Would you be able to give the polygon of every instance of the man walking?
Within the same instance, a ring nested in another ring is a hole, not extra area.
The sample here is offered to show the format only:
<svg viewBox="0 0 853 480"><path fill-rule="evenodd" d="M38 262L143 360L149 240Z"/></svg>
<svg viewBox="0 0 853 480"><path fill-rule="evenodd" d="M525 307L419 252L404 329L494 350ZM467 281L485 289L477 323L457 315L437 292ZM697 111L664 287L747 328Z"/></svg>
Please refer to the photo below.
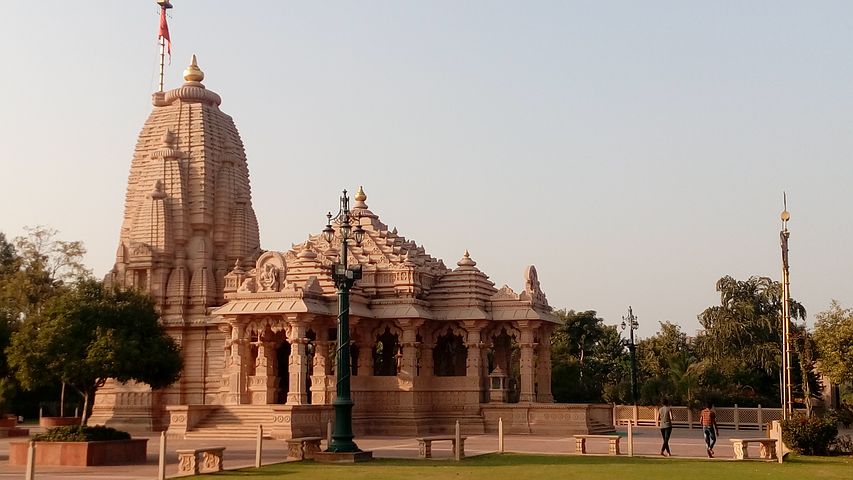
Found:
<svg viewBox="0 0 853 480"><path fill-rule="evenodd" d="M706 451L709 458L714 458L714 452L713 448L716 442L718 434L718 426L717 426L715 413L713 410L713 406L709 401L700 414L700 422L702 426L704 439L706 444Z"/></svg>
<svg viewBox="0 0 853 480"><path fill-rule="evenodd" d="M658 411L658 421L663 441L660 454L663 456L672 456L669 445L669 441L672 430L672 423L673 417L669 399L664 398L661 406Z"/></svg>

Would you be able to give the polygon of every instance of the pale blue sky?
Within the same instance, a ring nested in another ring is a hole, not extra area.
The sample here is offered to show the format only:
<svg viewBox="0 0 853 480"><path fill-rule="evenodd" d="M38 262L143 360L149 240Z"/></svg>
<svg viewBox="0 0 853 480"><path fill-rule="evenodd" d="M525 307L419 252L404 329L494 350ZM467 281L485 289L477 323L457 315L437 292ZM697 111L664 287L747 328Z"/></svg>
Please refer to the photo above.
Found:
<svg viewBox="0 0 853 480"><path fill-rule="evenodd" d="M174 59L167 72L167 89L176 87L192 52L198 54L207 87L223 96L222 109L234 117L245 143L263 248L282 250L321 230L341 188L364 184L372 211L452 267L466 249L495 283L522 289L524 266L534 263L552 306L598 310L608 323L618 323L631 304L647 337L663 319L681 324L689 334L697 328L696 314L719 300L713 285L722 274L779 276L778 218L783 190L788 191L790 208L792 293L814 314L827 308L832 297L853 307L853 222L850 215L853 141L853 2L735 1L555 2L441 1L327 2L175 0L170 20ZM152 0L73 2L16 2L5 9L0 139L3 200L0 204L0 230L13 237L26 225L46 224L60 230L63 238L85 241L89 264L100 277L113 265L127 178L136 137L151 107L149 94L156 89L158 8Z"/></svg>

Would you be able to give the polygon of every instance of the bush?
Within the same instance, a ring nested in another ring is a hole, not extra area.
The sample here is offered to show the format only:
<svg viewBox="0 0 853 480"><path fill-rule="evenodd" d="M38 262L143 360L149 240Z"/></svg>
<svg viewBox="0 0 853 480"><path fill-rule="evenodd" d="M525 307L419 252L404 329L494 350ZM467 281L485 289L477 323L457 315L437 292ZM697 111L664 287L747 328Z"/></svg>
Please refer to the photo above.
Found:
<svg viewBox="0 0 853 480"><path fill-rule="evenodd" d="M833 441L833 442L830 446L830 453L837 455L848 455L853 454L853 440L850 435L841 435Z"/></svg>
<svg viewBox="0 0 853 480"><path fill-rule="evenodd" d="M51 428L43 433L34 435L32 440L47 442L84 442L95 441L126 440L131 438L129 433L102 426L92 426L94 427L74 425L76 426L63 426Z"/></svg>
<svg viewBox="0 0 853 480"><path fill-rule="evenodd" d="M786 445L797 453L805 455L825 455L829 453L829 448L838 435L837 420L833 415L807 417L799 415L795 416L782 422L782 438Z"/></svg>

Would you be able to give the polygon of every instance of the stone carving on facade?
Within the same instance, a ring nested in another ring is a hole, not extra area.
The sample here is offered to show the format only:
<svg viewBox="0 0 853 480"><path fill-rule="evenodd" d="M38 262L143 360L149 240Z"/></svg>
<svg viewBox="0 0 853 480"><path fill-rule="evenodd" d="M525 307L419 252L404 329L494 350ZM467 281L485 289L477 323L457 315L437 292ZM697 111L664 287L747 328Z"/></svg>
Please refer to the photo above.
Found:
<svg viewBox="0 0 853 480"><path fill-rule="evenodd" d="M504 285L492 296L492 300L519 300L519 295L514 292L508 285Z"/></svg>
<svg viewBox="0 0 853 480"><path fill-rule="evenodd" d="M277 266L272 263L265 263L260 274L259 281L261 287L261 291L277 291L279 286L279 270Z"/></svg>
<svg viewBox="0 0 853 480"><path fill-rule="evenodd" d="M238 287L237 292L246 292L253 293L257 291L257 285L254 277L248 277L243 280L242 284Z"/></svg>
<svg viewBox="0 0 853 480"><path fill-rule="evenodd" d="M525 290L520 297L521 300L528 300L538 305L547 306L548 304L546 296L542 291L535 266L531 265L525 269Z"/></svg>

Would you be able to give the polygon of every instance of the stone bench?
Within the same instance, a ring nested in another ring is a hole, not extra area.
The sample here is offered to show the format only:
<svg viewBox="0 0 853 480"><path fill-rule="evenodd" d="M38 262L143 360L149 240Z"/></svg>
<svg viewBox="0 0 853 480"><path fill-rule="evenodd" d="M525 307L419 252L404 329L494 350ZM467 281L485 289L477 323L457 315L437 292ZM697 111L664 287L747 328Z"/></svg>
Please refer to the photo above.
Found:
<svg viewBox="0 0 853 480"><path fill-rule="evenodd" d="M453 434L446 436L437 436L417 437L419 448L419 458L432 458L431 443L435 441L451 441L452 445L452 452L455 459L457 446L456 443L456 438ZM460 444L458 445L459 453L459 458L464 458L464 444L467 437L462 435L460 438Z"/></svg>
<svg viewBox="0 0 853 480"><path fill-rule="evenodd" d="M750 443L760 443L759 458L768 460L777 459L777 454L776 450L777 440L764 437L762 438L734 438L728 439L733 443L734 457L736 459L741 460L750 458L748 452L748 447Z"/></svg>
<svg viewBox="0 0 853 480"><path fill-rule="evenodd" d="M206 447L208 448L186 449L176 450L178 457L178 475L197 475L200 473L217 472L223 470L222 458L225 447Z"/></svg>
<svg viewBox="0 0 853 480"><path fill-rule="evenodd" d="M315 453L320 452L320 443L325 437L298 437L296 438L287 439L288 449L287 458L296 460L313 459Z"/></svg>
<svg viewBox="0 0 853 480"><path fill-rule="evenodd" d="M572 435L575 439L576 453L586 454L586 439L607 439L609 442L609 448L608 453L611 455L620 455L620 436L616 435Z"/></svg>

